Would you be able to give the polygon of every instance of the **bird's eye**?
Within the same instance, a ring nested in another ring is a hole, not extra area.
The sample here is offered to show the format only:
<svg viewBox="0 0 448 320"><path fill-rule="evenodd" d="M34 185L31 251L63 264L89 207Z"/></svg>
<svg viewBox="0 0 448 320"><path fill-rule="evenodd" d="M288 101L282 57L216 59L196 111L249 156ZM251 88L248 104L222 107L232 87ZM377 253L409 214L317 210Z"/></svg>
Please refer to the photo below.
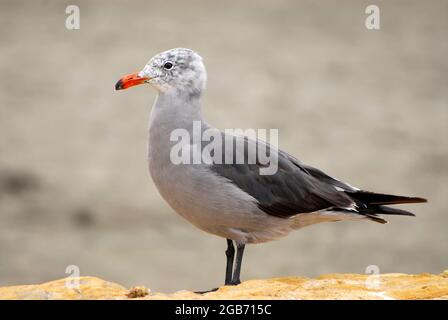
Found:
<svg viewBox="0 0 448 320"><path fill-rule="evenodd" d="M172 68L173 66L174 65L170 62L166 62L163 66L164 68L168 70Z"/></svg>

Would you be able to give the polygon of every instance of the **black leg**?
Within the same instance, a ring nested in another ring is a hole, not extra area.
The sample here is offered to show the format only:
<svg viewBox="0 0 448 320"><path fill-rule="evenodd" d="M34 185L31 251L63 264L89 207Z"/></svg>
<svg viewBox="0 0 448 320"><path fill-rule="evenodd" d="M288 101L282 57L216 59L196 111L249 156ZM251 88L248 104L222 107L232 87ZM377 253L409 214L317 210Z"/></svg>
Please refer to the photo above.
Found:
<svg viewBox="0 0 448 320"><path fill-rule="evenodd" d="M233 265L234 261L235 251L233 243L233 241L229 239L227 239L227 249L225 252L227 259L226 270L225 285L227 285L231 284L232 278Z"/></svg>
<svg viewBox="0 0 448 320"><path fill-rule="evenodd" d="M225 251L227 259L225 285L236 285L241 283L240 278L240 274L242 261L245 245L243 244L236 244L237 249L236 256L235 268L233 268L235 257L235 248L232 240L227 239L227 250ZM220 288L215 288L207 291L198 291L194 293L202 294L215 291Z"/></svg>
<svg viewBox="0 0 448 320"><path fill-rule="evenodd" d="M240 279L240 275L241 267L243 256L245 245L246 244L237 244L237 249L236 258L235 267L233 272L232 281L231 281L233 285L236 285L241 283Z"/></svg>

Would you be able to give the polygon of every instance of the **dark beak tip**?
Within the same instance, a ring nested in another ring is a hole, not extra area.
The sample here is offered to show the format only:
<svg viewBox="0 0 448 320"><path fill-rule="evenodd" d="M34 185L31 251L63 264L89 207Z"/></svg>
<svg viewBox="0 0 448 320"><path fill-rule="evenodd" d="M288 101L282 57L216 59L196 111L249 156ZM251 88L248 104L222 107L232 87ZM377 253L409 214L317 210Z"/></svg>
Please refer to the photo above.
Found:
<svg viewBox="0 0 448 320"><path fill-rule="evenodd" d="M115 90L117 90L117 91L122 89L122 80L120 79L115 85Z"/></svg>

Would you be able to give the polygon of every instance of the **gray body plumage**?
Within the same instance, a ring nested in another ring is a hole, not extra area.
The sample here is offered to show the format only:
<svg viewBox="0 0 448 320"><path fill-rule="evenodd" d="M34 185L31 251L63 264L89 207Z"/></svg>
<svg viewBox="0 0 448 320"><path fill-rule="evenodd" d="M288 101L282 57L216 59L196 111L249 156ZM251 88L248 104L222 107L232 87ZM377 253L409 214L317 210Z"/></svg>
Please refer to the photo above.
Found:
<svg viewBox="0 0 448 320"><path fill-rule="evenodd" d="M319 222L366 218L358 214L340 213L326 210L306 212L289 217L284 218L271 215L260 209L258 200L239 187L231 180L224 176L229 173L234 175L234 179L251 179L255 177L239 175L235 170L235 166L251 166L244 164L238 165L222 164L218 165L196 164L173 164L170 158L170 151L176 142L170 141L170 133L174 130L180 128L186 129L192 135L192 127L193 121L201 121L203 130L212 128L202 117L200 101L200 96L187 101L176 93L171 96L166 94L158 96L150 114L148 151L149 169L153 180L162 196L176 212L201 230L242 243L255 243L273 240L286 235L292 230ZM301 170L281 152L281 166L288 166L289 174L301 176ZM333 186L328 185L329 192L335 197L339 192ZM352 202L348 199L343 198L338 200L349 207ZM266 197L269 196L268 185L257 187L266 188ZM244 138L235 136L235 140ZM282 175L280 170L276 175ZM264 192L259 190L260 196Z"/></svg>

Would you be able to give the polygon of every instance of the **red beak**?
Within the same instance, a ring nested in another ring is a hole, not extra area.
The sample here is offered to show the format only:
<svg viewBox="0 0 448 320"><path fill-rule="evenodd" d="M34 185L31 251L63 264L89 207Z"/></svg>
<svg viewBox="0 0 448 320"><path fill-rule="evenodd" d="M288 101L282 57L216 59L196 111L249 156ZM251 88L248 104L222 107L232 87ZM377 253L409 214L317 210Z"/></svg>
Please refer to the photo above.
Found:
<svg viewBox="0 0 448 320"><path fill-rule="evenodd" d="M123 77L116 83L115 88L117 90L127 89L127 88L138 85L142 84L148 81L151 78L145 77L139 77L138 72L136 73L130 74Z"/></svg>

